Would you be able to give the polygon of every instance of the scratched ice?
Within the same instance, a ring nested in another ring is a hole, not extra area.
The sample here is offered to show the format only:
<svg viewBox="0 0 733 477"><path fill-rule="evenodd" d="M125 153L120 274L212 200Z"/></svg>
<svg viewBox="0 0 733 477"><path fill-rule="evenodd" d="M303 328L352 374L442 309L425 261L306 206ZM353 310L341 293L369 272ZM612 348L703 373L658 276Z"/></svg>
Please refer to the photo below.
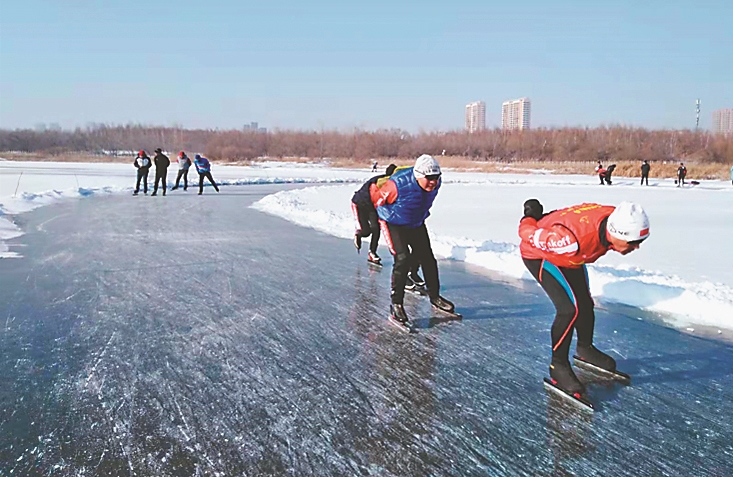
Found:
<svg viewBox="0 0 733 477"><path fill-rule="evenodd" d="M63 203L22 215L24 258L0 261L0 316L4 325L0 339L0 475L318 475L440 476L531 475L729 475L733 460L733 348L725 343L696 338L657 325L632 308L598 310L596 345L611 352L635 379L631 388L592 382L589 393L600 409L590 416L549 398L541 384L547 365L551 305L531 282L497 281L455 262L440 262L444 294L455 301L466 318L460 323L431 322L426 301L408 295L405 308L418 323L420 332L410 337L387 325L389 263L381 273L370 271L350 243L247 208L250 203L282 187L231 187L217 195L170 194L166 197L113 197Z"/></svg>

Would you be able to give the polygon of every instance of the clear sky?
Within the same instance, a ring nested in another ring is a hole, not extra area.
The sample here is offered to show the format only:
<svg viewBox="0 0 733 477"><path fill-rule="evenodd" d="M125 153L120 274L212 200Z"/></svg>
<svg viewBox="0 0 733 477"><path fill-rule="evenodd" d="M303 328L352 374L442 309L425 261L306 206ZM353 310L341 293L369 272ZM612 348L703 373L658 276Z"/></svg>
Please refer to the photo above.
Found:
<svg viewBox="0 0 733 477"><path fill-rule="evenodd" d="M300 129L402 128L409 131L462 129L465 103L481 99L487 103L487 126L499 126L502 101L527 96L532 100L532 127L622 125L656 128L695 128L695 98L702 99L701 127L710 127L712 110L733 106L733 0L564 0L392 1L174 0L0 0L0 128L34 127L38 123L58 123L65 129L95 123L136 123L211 128L238 128L252 120L267 128Z"/></svg>

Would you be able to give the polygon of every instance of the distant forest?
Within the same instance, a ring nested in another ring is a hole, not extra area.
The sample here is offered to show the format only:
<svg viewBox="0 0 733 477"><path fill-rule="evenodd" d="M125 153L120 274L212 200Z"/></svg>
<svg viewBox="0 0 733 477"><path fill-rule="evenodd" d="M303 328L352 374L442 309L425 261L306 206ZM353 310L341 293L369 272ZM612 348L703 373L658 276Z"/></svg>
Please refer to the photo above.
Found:
<svg viewBox="0 0 733 477"><path fill-rule="evenodd" d="M677 160L713 163L733 163L733 136L714 135L708 132L685 130L652 130L622 127L536 129L525 131L505 132L497 129L471 133L463 131L409 133L399 130L355 131L269 131L184 129L171 127L154 127L138 125L114 126L98 125L90 128L71 131L55 130L0 130L0 151L48 154L52 156L72 153L87 153L116 156L143 149L149 152L159 147L172 153L181 150L202 153L215 160L243 161L266 157L273 158L349 158L357 160L373 158L414 158L423 153L464 157L478 161L601 161L642 160L658 161Z"/></svg>

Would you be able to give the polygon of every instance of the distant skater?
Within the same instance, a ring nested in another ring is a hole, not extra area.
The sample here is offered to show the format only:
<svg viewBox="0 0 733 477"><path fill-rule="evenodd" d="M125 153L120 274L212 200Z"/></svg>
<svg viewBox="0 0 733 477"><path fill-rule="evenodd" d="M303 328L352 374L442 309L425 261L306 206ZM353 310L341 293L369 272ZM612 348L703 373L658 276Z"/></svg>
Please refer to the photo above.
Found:
<svg viewBox="0 0 733 477"><path fill-rule="evenodd" d="M600 182L600 185L604 185L604 182L606 170L603 166L601 161L598 161L598 163L594 171L598 174Z"/></svg>
<svg viewBox="0 0 733 477"><path fill-rule="evenodd" d="M646 180L646 184L648 187L648 178L650 170L650 165L649 165L647 160L644 160L641 166L641 184L639 185L644 185Z"/></svg>
<svg viewBox="0 0 733 477"><path fill-rule="evenodd" d="M678 179L677 182L677 186L680 187L684 185L685 183L685 178L687 173L687 169L681 161L680 165L677 170L677 175Z"/></svg>
<svg viewBox="0 0 733 477"><path fill-rule="evenodd" d="M198 195L202 195L203 191L204 183L204 178L208 179L209 181L217 192L218 194L219 189L213 178L211 174L211 167L210 163L208 159L198 154L196 154L194 158L194 164L196 168L199 175L199 190Z"/></svg>
<svg viewBox="0 0 733 477"><path fill-rule="evenodd" d="M187 190L188 182L187 176L188 176L189 169L192 163L190 159L184 151L180 151L177 158L178 166L178 173L176 179L175 185L170 190L178 190L181 178L183 178L184 182L183 190L186 191Z"/></svg>
<svg viewBox="0 0 733 477"><path fill-rule="evenodd" d="M147 194L147 188L148 176L149 170L152 164L150 159L144 150L140 150L133 164L137 170L137 177L136 186L133 195L138 195L140 188L141 179L144 185L143 186L144 194Z"/></svg>
<svg viewBox="0 0 733 477"><path fill-rule="evenodd" d="M167 170L170 164L170 161L168 157L162 153L162 148L158 148L155 150L156 154L153 161L154 161L156 168L156 175L153 193L152 192L151 196L156 196L158 188L159 180L162 184L162 195L166 196Z"/></svg>
<svg viewBox="0 0 733 477"><path fill-rule="evenodd" d="M375 161L373 163L371 172L377 172L378 167L378 163L379 162Z"/></svg>
<svg viewBox="0 0 733 477"><path fill-rule="evenodd" d="M732 166L730 171L731 173L731 181L733 185L733 166Z"/></svg>

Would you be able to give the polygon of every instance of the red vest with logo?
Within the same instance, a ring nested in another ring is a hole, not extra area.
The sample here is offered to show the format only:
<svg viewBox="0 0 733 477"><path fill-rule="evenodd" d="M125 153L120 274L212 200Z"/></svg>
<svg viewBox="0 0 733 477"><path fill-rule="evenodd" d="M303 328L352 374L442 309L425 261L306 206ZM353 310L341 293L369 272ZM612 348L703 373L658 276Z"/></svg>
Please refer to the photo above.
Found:
<svg viewBox="0 0 733 477"><path fill-rule="evenodd" d="M616 207L590 203L585 203L555 211L549 214L536 223L536 229L552 230L555 236L563 237L558 241L563 245L577 243L577 251L572 254L553 253L550 247L539 248L530 241L523 239L520 245L521 257L529 259L544 259L557 266L571 268L579 268L585 264L594 262L609 251L609 247L601 243L599 230L602 222L614 211ZM541 232L535 231L541 237ZM519 225L521 231L523 226Z"/></svg>

